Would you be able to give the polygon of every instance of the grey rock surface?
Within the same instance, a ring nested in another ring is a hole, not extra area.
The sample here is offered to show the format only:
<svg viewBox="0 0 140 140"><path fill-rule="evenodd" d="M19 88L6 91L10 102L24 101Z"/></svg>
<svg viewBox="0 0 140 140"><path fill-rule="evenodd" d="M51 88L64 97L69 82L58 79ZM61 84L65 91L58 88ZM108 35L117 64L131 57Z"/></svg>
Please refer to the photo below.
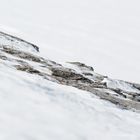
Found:
<svg viewBox="0 0 140 140"><path fill-rule="evenodd" d="M106 76L98 74L94 71L93 67L89 66L86 65L80 62L69 62L68 64L73 67L70 68L62 65L55 62L42 57L39 54L39 47L33 44L16 37L0 32L0 63L7 65L7 68L15 69L18 71L20 71L43 77L44 79L59 83L64 85L71 86L75 87L79 89L88 91L96 95L102 99L109 101L118 106L127 109L140 110L140 84L132 83L120 80L117 80L111 79Z"/></svg>

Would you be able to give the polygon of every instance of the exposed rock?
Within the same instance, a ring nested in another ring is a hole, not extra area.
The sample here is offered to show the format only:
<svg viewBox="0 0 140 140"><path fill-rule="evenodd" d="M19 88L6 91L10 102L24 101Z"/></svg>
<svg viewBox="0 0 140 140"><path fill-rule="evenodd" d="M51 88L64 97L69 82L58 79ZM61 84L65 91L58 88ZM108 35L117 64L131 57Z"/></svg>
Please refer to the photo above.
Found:
<svg viewBox="0 0 140 140"><path fill-rule="evenodd" d="M12 44L11 48L13 46L17 48L20 46L20 47L22 46L19 44L25 45L23 46L27 48L27 50L31 48L31 50L36 51L34 52L39 52L39 47L38 47L35 45L31 43L19 38L8 34L3 32L0 32L0 44L5 45L11 45Z"/></svg>
<svg viewBox="0 0 140 140"><path fill-rule="evenodd" d="M76 65L80 68L84 68L90 71L94 71L93 67L89 66L86 65L80 62L70 62L68 63Z"/></svg>
<svg viewBox="0 0 140 140"><path fill-rule="evenodd" d="M42 58L40 58L31 54L30 54L26 52L20 51L13 48L11 48L7 46L0 46L4 49L1 50L7 53L20 58L29 60L30 61L38 62L42 62Z"/></svg>
<svg viewBox="0 0 140 140"><path fill-rule="evenodd" d="M140 84L133 83L133 85L132 83L133 87L138 89L139 91L140 89Z"/></svg>
<svg viewBox="0 0 140 140"><path fill-rule="evenodd" d="M52 72L52 75L56 77L56 78L59 77L64 78L64 80L77 80L78 82L78 80L82 81L86 83L87 81L87 83L91 83L93 82L89 79L80 74L76 73L74 70L65 68L63 67L53 67L51 68Z"/></svg>
<svg viewBox="0 0 140 140"><path fill-rule="evenodd" d="M15 65L15 68L18 70L27 72L31 74L37 74L41 75L41 72L28 65Z"/></svg>
<svg viewBox="0 0 140 140"><path fill-rule="evenodd" d="M39 54L34 54L34 51L38 52L39 48L35 45L34 45L16 37L11 36L4 33L0 32L0 62L3 63L8 64L10 67L19 71L25 72L31 74L37 75L48 80L62 84L75 87L79 89L85 90L90 92L98 96L102 99L109 101L121 107L122 108L131 109L135 109L140 110L140 86L139 84L131 83L119 80L114 80L102 75L95 73L93 67L85 65L85 64L78 62L68 62L72 65L76 66L76 69L68 68L57 63L39 56ZM25 51L28 47L34 50L33 52L31 51ZM5 40L3 44L2 39L6 39ZM10 45L10 41L11 42L13 42L11 44L15 44L14 45ZM21 47L22 49L19 48Z"/></svg>

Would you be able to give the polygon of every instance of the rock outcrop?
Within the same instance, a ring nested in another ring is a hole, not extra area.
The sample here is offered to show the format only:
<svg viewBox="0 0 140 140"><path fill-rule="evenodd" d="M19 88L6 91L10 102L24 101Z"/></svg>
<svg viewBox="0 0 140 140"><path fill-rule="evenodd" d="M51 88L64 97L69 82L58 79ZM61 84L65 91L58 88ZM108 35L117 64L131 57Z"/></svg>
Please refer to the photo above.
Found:
<svg viewBox="0 0 140 140"><path fill-rule="evenodd" d="M96 95L102 99L109 101L113 103L122 108L128 109L139 110L140 110L140 84L133 83L127 82L120 80L114 80L103 75L97 74L92 67L79 62L69 62L65 65L59 64L55 62L42 57L39 54L39 47L33 44L16 37L0 32L0 63L1 63L7 66L7 68L13 69L35 75L39 76L47 80L61 84L75 87L79 89L88 91Z"/></svg>

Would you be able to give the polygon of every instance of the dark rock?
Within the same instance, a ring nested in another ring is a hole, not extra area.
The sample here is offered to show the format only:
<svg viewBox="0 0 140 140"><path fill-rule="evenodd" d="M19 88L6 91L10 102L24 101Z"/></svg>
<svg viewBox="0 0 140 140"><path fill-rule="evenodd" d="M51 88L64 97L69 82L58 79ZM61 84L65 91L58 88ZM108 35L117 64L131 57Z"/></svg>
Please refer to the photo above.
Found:
<svg viewBox="0 0 140 140"><path fill-rule="evenodd" d="M108 87L107 86L106 82L101 82L105 79L103 78L108 78L108 77L101 75L95 73L93 67L85 65L85 64L78 62L69 62L72 64L76 66L80 69L80 72L79 72L75 70L63 67L62 65L50 60L47 60L30 52L26 52L19 49L15 49L17 48L12 46L1 45L0 48L0 59L3 60L2 63L9 61L10 63L10 68L15 68L19 71L22 71L31 74L37 75L48 80L59 83L65 85L72 86L82 90L88 91L98 96L102 99L109 101L123 108L130 109L134 108L140 110L140 92L136 93L120 90L122 89L114 88L112 89ZM33 47L37 52L40 49L36 46L21 39L0 32L0 34L6 37L8 41L15 42L15 40L17 40L22 43L25 42L28 46L28 44ZM139 92L140 90L140 85L138 84L130 83L123 81L131 87L132 87L136 88ZM49 69L50 73L46 73ZM112 92L116 94L111 94ZM31 61L33 62L35 63L31 63Z"/></svg>
<svg viewBox="0 0 140 140"><path fill-rule="evenodd" d="M33 49L37 52L39 52L39 47L33 44L22 39L15 36L13 36L3 32L0 32L1 35L5 37L12 42L15 41L17 41L21 43L26 43L28 45L32 46Z"/></svg>
<svg viewBox="0 0 140 140"><path fill-rule="evenodd" d="M91 71L94 71L93 67L85 65L85 64L78 62L70 62L68 63L73 64L77 66L82 68L86 68Z"/></svg>
<svg viewBox="0 0 140 140"><path fill-rule="evenodd" d="M37 74L41 75L41 72L28 65L15 65L15 68L18 70L27 72L31 74Z"/></svg>
<svg viewBox="0 0 140 140"><path fill-rule="evenodd" d="M132 83L133 87L139 90L140 90L140 84L137 84L133 83L133 85Z"/></svg>
<svg viewBox="0 0 140 140"><path fill-rule="evenodd" d="M31 61L38 62L42 62L42 59L37 56L35 56L29 53L17 50L14 49L6 46L2 46L3 48L2 52L3 50L4 52L12 55L17 57Z"/></svg>

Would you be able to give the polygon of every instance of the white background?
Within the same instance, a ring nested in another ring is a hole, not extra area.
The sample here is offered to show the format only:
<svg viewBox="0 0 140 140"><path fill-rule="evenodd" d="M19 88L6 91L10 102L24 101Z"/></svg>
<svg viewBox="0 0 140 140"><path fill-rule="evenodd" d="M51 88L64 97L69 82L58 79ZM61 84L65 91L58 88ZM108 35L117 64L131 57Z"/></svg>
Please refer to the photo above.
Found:
<svg viewBox="0 0 140 140"><path fill-rule="evenodd" d="M140 48L140 10L139 6L140 4L139 0L0 0L0 30L16 35L34 43L39 45L41 53L47 57L51 59L57 60L58 62L67 61L81 61L93 66L98 73L104 74L117 79L122 79L136 82L140 82L139 74L140 70L139 62L140 58L139 52Z"/></svg>

